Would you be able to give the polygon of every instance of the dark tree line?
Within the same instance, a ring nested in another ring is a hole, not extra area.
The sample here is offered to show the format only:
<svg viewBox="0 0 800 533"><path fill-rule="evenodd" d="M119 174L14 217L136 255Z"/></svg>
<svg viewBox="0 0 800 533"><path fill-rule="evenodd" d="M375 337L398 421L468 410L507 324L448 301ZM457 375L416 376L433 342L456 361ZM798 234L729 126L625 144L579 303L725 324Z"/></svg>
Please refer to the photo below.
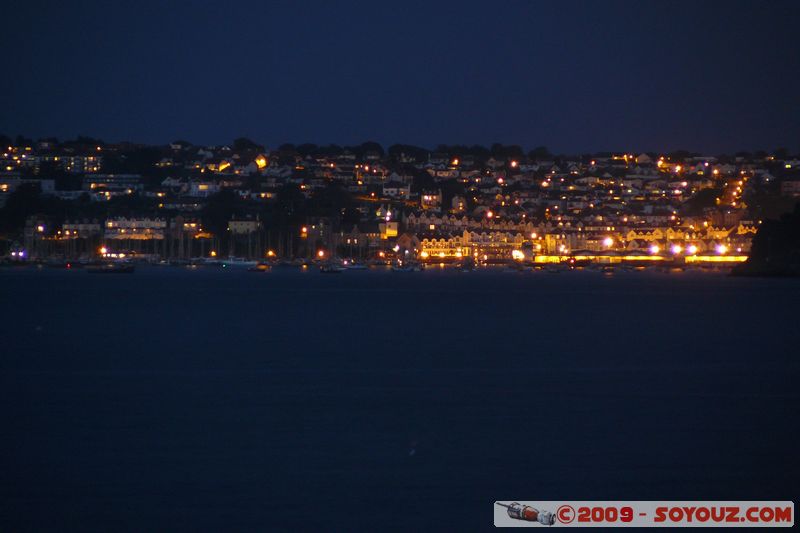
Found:
<svg viewBox="0 0 800 533"><path fill-rule="evenodd" d="M734 269L734 274L743 275L788 276L800 276L800 202L795 207L793 212L782 215L779 220L767 220L763 222L753 240L750 256L747 262Z"/></svg>

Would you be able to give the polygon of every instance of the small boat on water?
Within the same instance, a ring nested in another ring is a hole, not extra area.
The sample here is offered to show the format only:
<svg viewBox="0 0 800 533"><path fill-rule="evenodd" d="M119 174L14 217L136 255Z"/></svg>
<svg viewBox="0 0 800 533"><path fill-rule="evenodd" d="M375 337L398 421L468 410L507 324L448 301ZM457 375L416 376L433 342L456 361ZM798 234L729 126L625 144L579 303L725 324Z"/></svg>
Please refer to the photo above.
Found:
<svg viewBox="0 0 800 533"><path fill-rule="evenodd" d="M476 269L475 261L470 257L466 257L458 266L459 272L470 272Z"/></svg>
<svg viewBox="0 0 800 533"><path fill-rule="evenodd" d="M328 274L339 274L347 270L343 267L338 265L330 264L324 264L326 265L321 265L319 269L321 273Z"/></svg>
<svg viewBox="0 0 800 533"><path fill-rule="evenodd" d="M222 261L223 265L235 267L253 267L258 265L260 261L253 260L249 260L244 258L236 257L230 257Z"/></svg>
<svg viewBox="0 0 800 533"><path fill-rule="evenodd" d="M135 272L135 268L132 264L110 263L108 264L87 266L86 271L91 274L130 274Z"/></svg>
<svg viewBox="0 0 800 533"><path fill-rule="evenodd" d="M298 258L296 259L287 260L285 259L278 262L278 266L295 267L307 267L309 263L306 259Z"/></svg>
<svg viewBox="0 0 800 533"><path fill-rule="evenodd" d="M365 265L366 264L349 261L345 261L344 265L347 270L366 270L369 268Z"/></svg>
<svg viewBox="0 0 800 533"><path fill-rule="evenodd" d="M403 261L398 261L390 268L395 272L418 272L424 270L424 264L410 261L401 262Z"/></svg>
<svg viewBox="0 0 800 533"><path fill-rule="evenodd" d="M271 265L267 263L260 262L255 265L248 268L247 270L251 272L269 272L271 269Z"/></svg>
<svg viewBox="0 0 800 533"><path fill-rule="evenodd" d="M48 268L69 269L80 267L84 266L80 263L76 263L69 261L51 261L45 263L44 266Z"/></svg>
<svg viewBox="0 0 800 533"><path fill-rule="evenodd" d="M521 272L525 271L527 267L523 264L518 262L514 262L506 265L503 269L503 272Z"/></svg>

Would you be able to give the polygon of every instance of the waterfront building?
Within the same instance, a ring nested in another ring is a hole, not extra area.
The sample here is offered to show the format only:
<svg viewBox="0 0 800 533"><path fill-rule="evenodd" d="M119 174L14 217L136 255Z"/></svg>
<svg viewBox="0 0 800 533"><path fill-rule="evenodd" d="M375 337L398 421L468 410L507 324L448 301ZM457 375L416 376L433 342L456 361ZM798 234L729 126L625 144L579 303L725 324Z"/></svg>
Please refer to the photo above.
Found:
<svg viewBox="0 0 800 533"><path fill-rule="evenodd" d="M104 226L104 239L111 239L140 240L159 240L164 238L165 233L167 226L167 222L164 218L156 217L117 217L107 219Z"/></svg>

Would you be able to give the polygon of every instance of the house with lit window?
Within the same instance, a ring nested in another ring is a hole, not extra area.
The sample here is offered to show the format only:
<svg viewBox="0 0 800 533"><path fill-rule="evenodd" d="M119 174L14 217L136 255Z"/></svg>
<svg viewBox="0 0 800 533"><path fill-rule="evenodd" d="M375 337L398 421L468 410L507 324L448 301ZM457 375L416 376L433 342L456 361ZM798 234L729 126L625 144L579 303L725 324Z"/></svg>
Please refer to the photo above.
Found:
<svg viewBox="0 0 800 533"><path fill-rule="evenodd" d="M216 182L212 181L197 181L193 180L189 182L188 186L187 196L202 198L210 196L219 192L220 188Z"/></svg>
<svg viewBox="0 0 800 533"><path fill-rule="evenodd" d="M144 189L141 175L137 174L98 174L84 177L82 184L83 190L93 192L107 191L112 193L117 192L123 192L130 194L136 191L140 191Z"/></svg>
<svg viewBox="0 0 800 533"><path fill-rule="evenodd" d="M385 198L395 198L402 199L409 198L411 194L410 184L406 184L395 181L384 183L383 186L382 193Z"/></svg>
<svg viewBox="0 0 800 533"><path fill-rule="evenodd" d="M107 219L104 225L104 235L105 239L125 239L140 240L163 239L167 228L167 222L164 218L156 217L116 217Z"/></svg>
<svg viewBox="0 0 800 533"><path fill-rule="evenodd" d="M233 219L228 222L228 231L235 235L244 235L254 233L260 230L261 226L261 221L257 218L252 219Z"/></svg>
<svg viewBox="0 0 800 533"><path fill-rule="evenodd" d="M441 210L442 202L442 194L441 190L428 190L422 192L420 196L420 208L427 211L435 211L437 212Z"/></svg>

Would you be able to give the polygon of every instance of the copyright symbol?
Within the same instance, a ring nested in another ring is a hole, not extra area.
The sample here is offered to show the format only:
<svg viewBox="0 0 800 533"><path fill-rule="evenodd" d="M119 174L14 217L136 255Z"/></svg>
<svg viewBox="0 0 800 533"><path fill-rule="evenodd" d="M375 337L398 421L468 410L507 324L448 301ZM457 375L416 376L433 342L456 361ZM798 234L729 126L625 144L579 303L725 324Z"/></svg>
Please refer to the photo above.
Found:
<svg viewBox="0 0 800 533"><path fill-rule="evenodd" d="M561 523L568 524L572 522L575 518L575 512L574 508L568 505L561 505L557 510L556 515L558 519Z"/></svg>

